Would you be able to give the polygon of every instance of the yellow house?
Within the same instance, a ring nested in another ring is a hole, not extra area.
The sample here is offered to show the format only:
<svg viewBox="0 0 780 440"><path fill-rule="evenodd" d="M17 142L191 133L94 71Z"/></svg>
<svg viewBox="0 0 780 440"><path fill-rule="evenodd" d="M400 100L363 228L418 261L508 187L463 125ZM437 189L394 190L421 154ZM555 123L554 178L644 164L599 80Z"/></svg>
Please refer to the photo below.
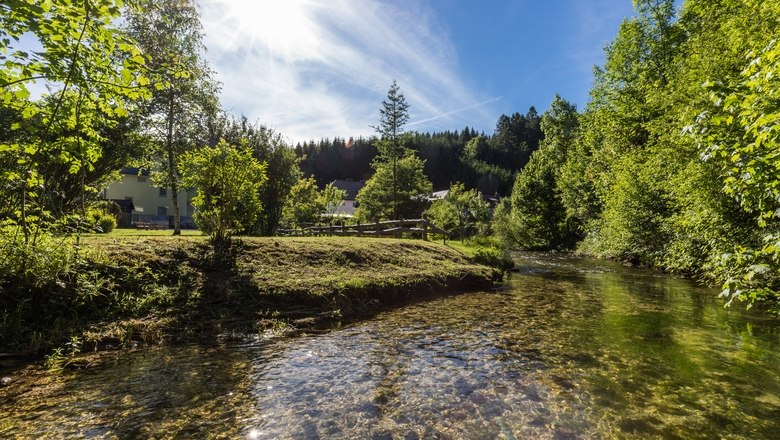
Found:
<svg viewBox="0 0 780 440"><path fill-rule="evenodd" d="M156 224L168 228L173 228L173 209L170 191L168 188L161 188L152 186L148 170L142 170L138 168L123 168L120 172L121 176L120 180L109 185L103 192L104 199L116 201L122 208L123 212L119 227L130 227L140 223ZM178 197L178 202L180 210L181 224L182 228L195 228L193 219L194 209L191 203L192 198L195 194L195 190L180 190Z"/></svg>

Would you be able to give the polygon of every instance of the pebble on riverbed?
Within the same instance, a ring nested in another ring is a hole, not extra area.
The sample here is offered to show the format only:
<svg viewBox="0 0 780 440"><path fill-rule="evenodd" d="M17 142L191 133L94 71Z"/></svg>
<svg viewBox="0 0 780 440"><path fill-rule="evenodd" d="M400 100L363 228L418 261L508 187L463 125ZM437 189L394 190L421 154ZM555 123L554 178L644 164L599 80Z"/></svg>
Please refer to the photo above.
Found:
<svg viewBox="0 0 780 440"><path fill-rule="evenodd" d="M6 377L8 376L0 378L0 387L5 387L11 384L12 382L12 381L11 377Z"/></svg>

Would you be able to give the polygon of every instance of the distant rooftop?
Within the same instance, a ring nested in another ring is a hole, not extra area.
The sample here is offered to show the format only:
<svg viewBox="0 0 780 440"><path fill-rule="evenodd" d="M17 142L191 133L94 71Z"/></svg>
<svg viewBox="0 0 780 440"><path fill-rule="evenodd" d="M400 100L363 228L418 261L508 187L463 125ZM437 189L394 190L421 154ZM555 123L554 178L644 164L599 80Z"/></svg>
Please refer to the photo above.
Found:
<svg viewBox="0 0 780 440"><path fill-rule="evenodd" d="M347 179L349 180L334 180L332 183L333 186L339 189L346 191L346 196L345 194L344 200L355 200L358 193L365 185L365 180L360 180L356 181Z"/></svg>

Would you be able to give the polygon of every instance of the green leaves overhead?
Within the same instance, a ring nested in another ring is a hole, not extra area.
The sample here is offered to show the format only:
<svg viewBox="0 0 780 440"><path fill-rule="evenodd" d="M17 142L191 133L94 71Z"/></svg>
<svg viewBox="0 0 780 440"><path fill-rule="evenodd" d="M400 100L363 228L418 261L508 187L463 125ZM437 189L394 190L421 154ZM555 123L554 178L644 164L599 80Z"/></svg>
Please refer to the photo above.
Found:
<svg viewBox="0 0 780 440"><path fill-rule="evenodd" d="M26 235L30 218L45 218L64 196L52 191L59 183L78 173L81 181L79 198L82 209L86 198L91 195L86 187L87 178L103 151L104 131L116 125L140 100L151 95L139 83L144 60L139 49L115 24L124 5L120 0L59 1L32 1L10 0L0 5L0 115L8 123L0 141L4 146L0 151L0 169L4 183L0 197L0 214L19 220ZM41 97L31 93L31 85L45 83L49 93ZM55 168L64 175L51 172Z"/></svg>

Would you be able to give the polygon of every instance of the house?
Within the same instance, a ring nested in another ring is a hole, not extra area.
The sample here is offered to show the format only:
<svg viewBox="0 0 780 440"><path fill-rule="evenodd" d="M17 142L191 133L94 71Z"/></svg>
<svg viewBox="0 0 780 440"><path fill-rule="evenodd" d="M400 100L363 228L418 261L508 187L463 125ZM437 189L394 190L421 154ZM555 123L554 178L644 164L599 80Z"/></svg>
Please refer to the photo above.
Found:
<svg viewBox="0 0 780 440"><path fill-rule="evenodd" d="M167 188L152 187L148 170L127 167L120 171L121 179L109 185L103 192L103 198L117 203L122 210L122 216L119 223L119 227L128 227L141 223L153 223L169 228L173 228L173 210L170 192ZM192 198L195 194L194 190L181 190L178 196L178 201L180 210L181 224L183 228L195 228L193 218L194 208L191 202Z"/></svg>
<svg viewBox="0 0 780 440"><path fill-rule="evenodd" d="M349 217L353 216L357 207L356 197L358 193L365 185L365 180L359 180L357 181L350 179L344 180L335 180L331 183L334 187L346 192L342 205L337 211L335 215L342 217Z"/></svg>

